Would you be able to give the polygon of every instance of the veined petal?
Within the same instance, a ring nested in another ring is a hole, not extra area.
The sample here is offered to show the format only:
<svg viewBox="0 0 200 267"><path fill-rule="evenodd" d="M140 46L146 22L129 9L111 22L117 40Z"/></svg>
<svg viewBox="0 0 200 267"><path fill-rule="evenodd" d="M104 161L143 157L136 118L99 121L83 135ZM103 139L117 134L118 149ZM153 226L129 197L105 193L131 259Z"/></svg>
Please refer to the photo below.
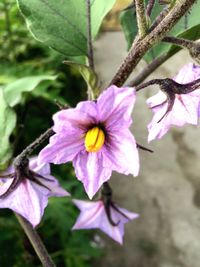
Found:
<svg viewBox="0 0 200 267"><path fill-rule="evenodd" d="M43 176L50 175L51 170L50 169L50 164L38 164L38 158L36 157L31 157L29 161L29 168L35 172Z"/></svg>
<svg viewBox="0 0 200 267"><path fill-rule="evenodd" d="M123 130L110 133L109 136L109 141L105 144L106 149L104 155L107 159L112 165L112 169L118 172L123 173L127 175L130 174L134 174L132 175L137 176L139 172L139 158L138 151L134 137L128 129L123 129Z"/></svg>
<svg viewBox="0 0 200 267"><path fill-rule="evenodd" d="M121 214L115 210L111 207L111 217L114 222L119 222L117 226L112 226L108 220L106 213L104 213L104 217L102 217L102 220L105 222L101 224L100 229L108 235L117 242L122 245L123 241L124 231L124 224L130 221L139 217L139 215L135 213L133 213L125 209L119 208L116 204L117 209L123 213L124 215L128 217L129 218L126 218Z"/></svg>
<svg viewBox="0 0 200 267"><path fill-rule="evenodd" d="M104 212L104 208L103 203L102 201L93 202L77 200L73 200L74 203L81 211L83 208L86 212L80 214L75 224L72 229L74 230L77 229L88 229L99 228L102 222L102 216Z"/></svg>
<svg viewBox="0 0 200 267"><path fill-rule="evenodd" d="M18 186L15 190L6 197L0 200L0 208L8 208L14 211L22 216L28 220L34 227L40 223L43 214L48 202L48 198L53 196L60 197L67 196L70 194L58 185L59 184L54 177L50 176L45 178L50 178L53 180L49 181L42 179L38 179L41 183L47 187L46 188L28 180L24 179ZM0 194L3 194L7 190L13 179L9 179L0 186Z"/></svg>
<svg viewBox="0 0 200 267"><path fill-rule="evenodd" d="M151 108L153 112L157 112L158 109L158 111L163 107L161 106L166 105L167 97L162 91L159 91L157 94L147 99L147 103L150 108Z"/></svg>
<svg viewBox="0 0 200 267"><path fill-rule="evenodd" d="M101 151L97 152L91 152L89 153L85 151L81 151L74 159L73 162L73 166L74 166L77 178L84 184L85 191L86 191L90 199L94 196L101 186L105 181L109 180L112 171L106 163L104 159L103 154Z"/></svg>
<svg viewBox="0 0 200 267"><path fill-rule="evenodd" d="M79 136L73 135L66 135L68 134L63 135L59 134L55 134L50 138L50 142L45 148L41 150L38 157L38 161L40 164L50 162L48 163L53 163L58 164L65 163L74 159L74 158L80 151L84 149L84 137L80 135Z"/></svg>
<svg viewBox="0 0 200 267"><path fill-rule="evenodd" d="M111 211L111 217L114 222L119 223L115 226L114 226L110 223L106 214L104 205L102 200L94 202L85 201L77 200L73 200L74 204L81 210L81 212L74 226L73 225L73 230L78 229L89 229L98 228L108 235L117 242L121 244L122 244L123 240L124 230L124 224L138 217L139 215L135 213L130 212L125 209L119 208L116 204L115 206L117 210L116 210L112 207L110 207ZM121 214L123 212L124 216Z"/></svg>
<svg viewBox="0 0 200 267"><path fill-rule="evenodd" d="M28 220L34 227L39 223L41 219L48 202L48 198L53 196L60 197L67 196L70 194L61 187L58 182L54 177L50 175L50 171L49 164L44 165L38 165L36 156L30 159L29 167L32 172L33 177L36 181L30 179L30 177L24 178L18 185L13 192L11 192L5 197L0 199L0 208L8 208L14 211L22 216ZM0 196L7 191L14 179L12 178L5 179L0 177ZM11 170L11 167L7 168ZM40 177L40 175L45 177Z"/></svg>
<svg viewBox="0 0 200 267"><path fill-rule="evenodd" d="M180 127L187 123L195 125L199 124L198 123L198 109L200 100L199 97L193 96L192 96L189 94L185 95L180 95L176 97L172 113L171 118L171 122L172 124ZM181 117L180 115L181 113Z"/></svg>
<svg viewBox="0 0 200 267"><path fill-rule="evenodd" d="M98 123L99 118L98 117L98 112L97 105L95 101L82 101L78 103L76 109L80 111L82 113L86 113L89 119L90 118L92 121L92 123Z"/></svg>
<svg viewBox="0 0 200 267"><path fill-rule="evenodd" d="M44 211L45 207L47 206L48 198L42 194L41 195L36 191L34 189L31 184L29 180L25 180L16 188L17 189L13 192L7 197L0 200L0 208L7 208L11 209L25 218L35 227L40 221Z"/></svg>
<svg viewBox="0 0 200 267"><path fill-rule="evenodd" d="M159 139L163 137L168 131L172 126L176 126L180 127L187 123L191 124L196 125L198 124L199 106L199 98L195 96L192 96L189 94L186 95L180 95L176 96L173 108L158 124L158 122L162 117L165 113L167 109L167 105L166 103L158 108L157 106L157 109L154 115L152 120L148 125L148 129L149 133L148 138L148 142L149 142L157 138Z"/></svg>
<svg viewBox="0 0 200 267"><path fill-rule="evenodd" d="M37 192L48 197L59 197L70 196L70 193L69 193L64 189L60 186L59 182L52 176L51 175L47 175L44 177L48 179L39 178L38 176L37 180L44 186L41 186L33 182L32 181L32 186L34 187ZM46 190L47 189L49 190Z"/></svg>
<svg viewBox="0 0 200 267"><path fill-rule="evenodd" d="M157 138L160 139L171 127L171 122L170 124L171 119L171 115L172 113L170 112L164 116L162 120L158 123L158 122L166 112L167 108L167 103L166 103L159 108L159 110L157 107L157 110L154 115L152 120L148 125L147 127L149 132L148 138L148 142L149 142Z"/></svg>
<svg viewBox="0 0 200 267"><path fill-rule="evenodd" d="M72 108L64 110L62 110L53 115L54 124L53 129L56 133L62 133L75 134L81 130L81 131L85 131L89 125L96 122L95 112L96 113L95 107L95 103L94 103L90 101L86 101L78 104L76 108ZM82 108L84 107L85 109Z"/></svg>
<svg viewBox="0 0 200 267"><path fill-rule="evenodd" d="M114 128L129 127L132 122L131 115L132 110L135 102L136 97L135 90L134 88L124 87L119 88L113 85L101 94L97 100L97 104L99 112L99 117L100 121L102 121L106 122L106 127L107 129Z"/></svg>
<svg viewBox="0 0 200 267"><path fill-rule="evenodd" d="M175 96L175 100L172 109L164 117L163 116L167 110L167 103L163 103L162 94L164 93L160 92L146 101L154 113L153 120L149 123L148 128L149 133L148 138L149 142L157 138L159 139L167 133L172 126L176 126L180 127L187 123L195 125L199 124L198 123L198 118L200 114L200 88L188 94L180 94ZM192 63L186 65L182 68L174 79L177 82L181 84L189 83L195 80L200 78L200 66L197 66ZM162 121L159 120L163 117Z"/></svg>
<svg viewBox="0 0 200 267"><path fill-rule="evenodd" d="M178 74L173 78L176 82L183 84L185 84L193 81L199 78L200 78L200 66L194 64L194 63L191 63L184 65L180 70Z"/></svg>

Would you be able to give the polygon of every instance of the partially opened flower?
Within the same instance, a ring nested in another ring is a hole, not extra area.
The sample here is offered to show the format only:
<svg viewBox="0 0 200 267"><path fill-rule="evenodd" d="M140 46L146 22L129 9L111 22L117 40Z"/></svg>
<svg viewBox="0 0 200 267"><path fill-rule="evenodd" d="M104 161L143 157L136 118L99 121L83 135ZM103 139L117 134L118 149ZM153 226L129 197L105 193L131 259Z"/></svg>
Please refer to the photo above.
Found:
<svg viewBox="0 0 200 267"><path fill-rule="evenodd" d="M91 199L103 183L109 179L113 170L121 173L128 174L138 175L139 167L139 163L138 152L135 140L128 128L132 122L131 118L131 114L135 99L135 92L133 88L123 87L125 88L119 88L112 86L102 93L96 101L87 101L81 102L74 108L60 111L53 116L54 124L53 128L55 135L50 138L50 143L39 153L39 162L51 162L57 164L73 161L77 178L83 182L86 192Z"/></svg>
<svg viewBox="0 0 200 267"><path fill-rule="evenodd" d="M15 182L15 171L12 166L7 170L6 174L7 178L5 178L5 173L0 176L0 208L8 208L14 211L22 216L28 220L34 227L39 224L43 215L45 209L48 203L48 198L53 196L58 197L68 196L69 194L67 191L60 187L59 183L54 177L50 175L50 168L49 164L37 165L37 157L30 160L29 167L30 171L26 177L21 177L21 180L14 185ZM12 190L7 195L8 190L12 187L13 184L14 186Z"/></svg>
<svg viewBox="0 0 200 267"><path fill-rule="evenodd" d="M73 230L82 229L93 229L98 228L108 235L117 242L121 244L123 243L124 229L124 224L134 219L138 218L139 215L131 212L125 209L118 207L114 202L110 208L110 218L112 218L112 223L109 219L103 201L101 200L95 202L78 200L73 200L74 204L81 210L81 212L74 226L73 225Z"/></svg>
<svg viewBox="0 0 200 267"><path fill-rule="evenodd" d="M159 139L167 133L172 126L176 126L180 127L187 123L195 125L199 124L198 123L199 112L200 102L200 89L196 89L194 85L191 89L189 85L188 88L183 88L184 92L177 94L172 92L171 95L168 96L160 90L155 96L151 97L147 100L147 103L154 113L153 119L148 126L149 135L148 137L148 141L151 141L157 138ZM200 78L200 67L191 63L186 65L182 68L174 79L174 81L180 84L187 84L196 80ZM195 88L196 90L192 90Z"/></svg>

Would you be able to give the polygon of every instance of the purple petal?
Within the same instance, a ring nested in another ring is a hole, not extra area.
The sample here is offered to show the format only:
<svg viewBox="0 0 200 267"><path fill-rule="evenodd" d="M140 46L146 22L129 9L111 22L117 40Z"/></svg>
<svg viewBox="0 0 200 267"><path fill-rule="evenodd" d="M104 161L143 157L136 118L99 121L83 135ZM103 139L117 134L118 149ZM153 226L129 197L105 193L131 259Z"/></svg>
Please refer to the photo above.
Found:
<svg viewBox="0 0 200 267"><path fill-rule="evenodd" d="M148 128L149 133L148 138L149 142L157 138L159 139L167 133L170 128L174 125L180 127L187 123L195 125L199 124L198 123L198 119L200 112L200 89L199 89L187 94L176 95L175 101L172 109L158 124L158 122L162 117L165 113L167 109L167 104L162 101L166 98L162 92L160 92L154 96L148 99L147 102L150 107L154 113L153 120L149 123ZM192 63L186 65L182 68L174 79L177 82L183 84L188 83L200 78L200 67L196 66Z"/></svg>
<svg viewBox="0 0 200 267"><path fill-rule="evenodd" d="M139 172L139 158L138 151L135 140L133 136L129 130L125 129L124 130L112 132L109 136L109 140L106 144L106 149L104 154L106 158L111 165L112 165L112 169L118 172L123 173L127 175L130 174L134 174L132 175L137 176Z"/></svg>
<svg viewBox="0 0 200 267"><path fill-rule="evenodd" d="M49 175L51 171L50 168L50 164L42 164L38 165L38 159L37 157L34 157L30 158L29 164L29 168L35 172L43 176Z"/></svg>
<svg viewBox="0 0 200 267"><path fill-rule="evenodd" d="M121 231L119 228L119 226L113 226L109 223L107 216L105 212L104 206L102 201L93 202L89 202L77 200L74 200L75 206L76 204L81 211L81 212L75 224L72 229L74 230L77 229L93 229L98 228L108 235L113 239L121 244L122 244L122 238ZM114 215L114 220L118 221L119 218L113 214L112 209L111 211L112 215ZM121 226L120 224L120 228L123 228L123 223Z"/></svg>
<svg viewBox="0 0 200 267"><path fill-rule="evenodd" d="M55 134L50 138L50 142L45 148L41 150L38 157L38 161L40 164L48 162L50 163L60 164L65 163L74 159L74 158L80 151L84 149L84 137L80 135L81 136L71 135L67 135Z"/></svg>
<svg viewBox="0 0 200 267"><path fill-rule="evenodd" d="M182 67L178 74L174 77L174 80L179 83L183 84L191 82L199 78L200 78L200 66L198 66L192 63L190 63Z"/></svg>
<svg viewBox="0 0 200 267"><path fill-rule="evenodd" d="M188 94L184 95L177 95L174 103L173 108L158 124L158 122L162 117L165 113L167 108L167 104L161 105L162 106L156 108L156 111L154 110L155 113L151 122L149 123L148 128L149 133L148 138L148 142L149 142L157 138L159 139L163 137L169 130L172 126L176 126L180 127L187 123L191 124L196 125L198 124L199 102L199 97L193 96L189 95L191 94Z"/></svg>
<svg viewBox="0 0 200 267"><path fill-rule="evenodd" d="M99 116L100 120L106 122L106 128L110 129L111 128L120 128L124 126L129 127L132 121L131 118L131 114L136 97L134 88L124 87L119 88L113 85L101 94L97 100L97 104L99 112Z"/></svg>
<svg viewBox="0 0 200 267"><path fill-rule="evenodd" d="M90 199L94 196L94 194L98 191L102 184L110 178L112 170L109 165L105 162L102 151L101 149L99 152L91 152L89 153L85 151L80 152L74 159L73 162L73 166L74 166L77 178L84 184L85 191L86 191Z"/></svg>
<svg viewBox="0 0 200 267"><path fill-rule="evenodd" d="M189 94L185 95L181 95L177 96L174 104L173 109L171 121L172 124L180 127L187 123L195 125L199 124L198 123L198 111L199 101L200 101L199 97L192 96Z"/></svg>
<svg viewBox="0 0 200 267"><path fill-rule="evenodd" d="M88 117L89 118L91 119L91 123L98 123L98 112L97 105L95 101L81 101L83 102L79 102L76 108L80 112L82 113L80 114L86 113Z"/></svg>
<svg viewBox="0 0 200 267"><path fill-rule="evenodd" d="M80 102L77 106L76 108L66 109L68 110L62 110L53 115L54 124L53 129L56 133L72 133L76 134L76 132L81 130L83 132L87 129L88 125L94 124L96 121L96 105L94 102L90 101L86 101L84 102Z"/></svg>
<svg viewBox="0 0 200 267"><path fill-rule="evenodd" d="M70 196L70 193L69 193L64 189L61 187L57 179L56 180L53 176L49 175L47 176L46 174L45 178L47 178L46 180L42 178L37 178L45 187L39 185L33 182L32 181L32 185L35 189L36 190L42 194L47 196L48 197L59 197ZM47 187L50 190L46 190Z"/></svg>
<svg viewBox="0 0 200 267"><path fill-rule="evenodd" d="M125 209L121 208L120 208L117 206L116 206L124 215L128 217L129 218L126 218L118 212L112 208L111 209L111 216L113 221L115 222L119 222L120 223L116 226L112 226L109 222L105 213L104 214L104 223L101 224L100 229L103 231L113 239L122 245L123 241L124 231L124 224L130 221L139 217L139 215L135 213L133 213ZM103 221L103 218L102 219Z"/></svg>
<svg viewBox="0 0 200 267"><path fill-rule="evenodd" d="M149 133L148 138L148 142L149 142L157 138L159 139L167 133L171 126L170 119L171 121L171 112L169 112L158 124L158 122L166 112L167 108L167 104L163 104L159 109L157 107L157 110L153 117L152 121L147 125Z"/></svg>
<svg viewBox="0 0 200 267"><path fill-rule="evenodd" d="M161 91L160 90L157 94L147 99L147 103L150 108L151 108L154 113L158 111L158 113L161 108L162 110L162 106L167 104L166 103L167 98L165 94Z"/></svg>
<svg viewBox="0 0 200 267"><path fill-rule="evenodd" d="M0 200L0 208L7 208L11 209L17 213L24 217L35 227L39 223L44 212L45 207L47 206L47 202L48 200L46 196L37 192L32 186L29 180L24 180L17 188L14 192L12 192L9 196L5 198Z"/></svg>
<svg viewBox="0 0 200 267"><path fill-rule="evenodd" d="M8 208L14 211L22 216L28 220L34 227L40 223L43 214L48 202L48 197L55 196L60 197L67 196L70 194L62 188L61 188L55 178L49 176L53 181L47 181L43 179L37 179L43 184L48 187L48 189L26 179L22 181L16 189L5 198L0 199L0 208ZM11 183L13 179L7 179L5 183L0 186L0 194L2 194L7 190Z"/></svg>
<svg viewBox="0 0 200 267"><path fill-rule="evenodd" d="M74 203L79 209L84 211L85 212L81 212L75 224L72 229L74 230L77 229L90 229L99 228L102 222L102 217L104 212L104 208L103 203L102 201L93 202L77 200L73 200Z"/></svg>
<svg viewBox="0 0 200 267"><path fill-rule="evenodd" d="M113 239L119 243L122 244L123 240L124 230L124 224L131 220L132 220L138 217L139 215L118 207L116 206L118 210L122 212L125 216L124 216L117 211L112 208L111 209L111 216L114 222L119 222L119 224L115 226L111 225L106 215L104 206L103 201L90 202L86 201L77 200L73 200L74 204L81 210L81 212L74 226L73 225L73 230L76 229L89 229L98 228L108 235ZM124 217L127 216L128 218Z"/></svg>

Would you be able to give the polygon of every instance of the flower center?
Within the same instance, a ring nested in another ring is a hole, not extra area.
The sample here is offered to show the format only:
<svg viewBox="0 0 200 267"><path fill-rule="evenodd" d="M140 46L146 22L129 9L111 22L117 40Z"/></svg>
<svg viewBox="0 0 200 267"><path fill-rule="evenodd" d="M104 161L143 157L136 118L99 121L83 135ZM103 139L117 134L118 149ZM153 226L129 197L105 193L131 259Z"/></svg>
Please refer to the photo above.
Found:
<svg viewBox="0 0 200 267"><path fill-rule="evenodd" d="M85 147L87 152L95 152L99 151L102 147L105 141L105 135L103 131L103 130L98 127L94 127L91 129L87 131L85 138Z"/></svg>

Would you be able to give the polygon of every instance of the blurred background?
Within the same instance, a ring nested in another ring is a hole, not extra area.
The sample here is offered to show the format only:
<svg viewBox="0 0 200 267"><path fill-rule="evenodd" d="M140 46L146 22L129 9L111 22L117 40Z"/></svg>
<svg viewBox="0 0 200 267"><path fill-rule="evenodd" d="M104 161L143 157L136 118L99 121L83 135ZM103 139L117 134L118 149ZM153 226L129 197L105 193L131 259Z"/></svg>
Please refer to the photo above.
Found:
<svg viewBox="0 0 200 267"><path fill-rule="evenodd" d="M133 124L132 129L138 143L149 147L154 150L153 154L140 150L141 164L140 174L138 178L128 177L114 173L111 180L114 193L114 200L121 206L127 209L140 214L140 218L126 225L124 246L120 246L99 231L70 231L79 212L68 199L50 199L49 204L38 230L57 266L78 267L102 266L115 267L199 267L200 257L200 212L200 186L199 179L200 167L199 129L191 126L185 126L181 129L175 128L159 141L147 144L147 125L153 116L148 109L145 102L158 88L151 88L139 93L133 115ZM52 124L51 117L58 109L55 100L75 106L78 101L86 99L86 85L78 73L69 67L62 64L63 56L36 41L27 30L24 20L19 12L14 0L0 0L0 86L4 86L24 76L47 75L59 75L55 81L44 80L31 92L27 93L23 102L15 106L15 111L17 115L17 125L11 138L13 140L14 156L30 143L41 133ZM96 70L100 77L103 85L107 85L126 54L127 48L126 42L118 21L119 12L128 5L130 1L118 0L111 13L107 15L98 38L94 45ZM41 266L29 242L11 211L7 210L0 210L0 266L4 267ZM73 198L87 199L82 186L75 177L73 169L69 163L62 166L52 166L53 173L57 177L64 188L71 192ZM152 75L148 79L152 78L173 77L184 64L192 61L186 51L181 51L165 63ZM147 65L142 61L134 71L133 76L137 74Z"/></svg>

